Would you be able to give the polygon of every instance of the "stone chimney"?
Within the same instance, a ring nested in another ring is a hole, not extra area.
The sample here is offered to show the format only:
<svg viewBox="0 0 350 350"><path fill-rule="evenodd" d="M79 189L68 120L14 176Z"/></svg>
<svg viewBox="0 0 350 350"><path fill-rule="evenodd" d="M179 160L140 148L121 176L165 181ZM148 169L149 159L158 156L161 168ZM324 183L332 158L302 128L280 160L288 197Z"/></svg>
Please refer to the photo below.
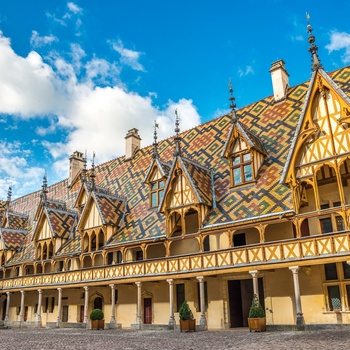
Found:
<svg viewBox="0 0 350 350"><path fill-rule="evenodd" d="M289 75L286 70L284 64L286 63L282 60L275 61L277 62L272 63L270 70L272 81L272 82L274 97L275 102L281 101L282 100L286 97L289 85L289 78L288 80Z"/></svg>
<svg viewBox="0 0 350 350"><path fill-rule="evenodd" d="M138 149L140 149L141 143L141 139L138 133L138 129L134 128L130 129L125 137L126 142L125 143L125 160L131 160Z"/></svg>
<svg viewBox="0 0 350 350"><path fill-rule="evenodd" d="M70 161L69 180L69 185L71 185L73 180L74 180L77 175L84 167L85 160L82 152L76 151L70 156L69 161Z"/></svg>

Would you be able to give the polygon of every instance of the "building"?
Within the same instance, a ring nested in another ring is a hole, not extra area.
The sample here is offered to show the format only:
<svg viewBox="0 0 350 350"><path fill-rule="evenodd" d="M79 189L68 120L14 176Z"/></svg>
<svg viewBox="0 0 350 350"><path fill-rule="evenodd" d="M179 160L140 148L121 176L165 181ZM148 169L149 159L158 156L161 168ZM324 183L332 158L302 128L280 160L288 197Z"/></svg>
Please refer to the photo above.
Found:
<svg viewBox="0 0 350 350"><path fill-rule="evenodd" d="M231 113L182 133L177 115L174 137L158 142L156 127L153 146L142 148L137 128L130 130L126 136L125 156L88 169L84 155L77 151L70 158L70 177L49 187L45 177L40 191L12 200L10 188L7 200L1 203L0 278L0 317L10 326L88 326L90 310L100 308L104 311L107 327L134 327L138 328L172 326L178 323L178 311L183 299L187 300L200 327L214 329L246 326L248 311L253 295L257 294L266 311L268 326L289 325L301 328L305 325L350 324L350 220L350 66L326 74L319 60L312 30L309 25L309 40L312 59L312 75L309 81L294 87L289 87L288 76L283 60L272 63L271 70L274 94L237 111L231 89Z"/></svg>

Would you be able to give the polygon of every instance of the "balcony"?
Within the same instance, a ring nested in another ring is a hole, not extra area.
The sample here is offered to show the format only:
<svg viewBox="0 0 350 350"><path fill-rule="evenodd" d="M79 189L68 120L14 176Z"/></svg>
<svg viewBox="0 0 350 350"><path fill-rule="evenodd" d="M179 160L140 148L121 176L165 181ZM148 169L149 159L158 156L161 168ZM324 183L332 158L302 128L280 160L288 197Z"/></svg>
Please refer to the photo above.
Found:
<svg viewBox="0 0 350 350"><path fill-rule="evenodd" d="M206 275L214 273L221 274L234 271L247 271L253 268L263 270L274 268L279 268L295 265L309 265L327 263L331 261L344 260L344 256L348 256L350 261L350 231L318 235L295 239L250 245L190 255L178 256L131 262L114 265L102 266L84 269L7 278L0 279L0 288L4 290L16 290L26 288L30 289L39 287L56 286L87 284L102 284L112 280L124 283L139 280L155 280L161 277L165 278L174 275L194 276L200 274Z"/></svg>

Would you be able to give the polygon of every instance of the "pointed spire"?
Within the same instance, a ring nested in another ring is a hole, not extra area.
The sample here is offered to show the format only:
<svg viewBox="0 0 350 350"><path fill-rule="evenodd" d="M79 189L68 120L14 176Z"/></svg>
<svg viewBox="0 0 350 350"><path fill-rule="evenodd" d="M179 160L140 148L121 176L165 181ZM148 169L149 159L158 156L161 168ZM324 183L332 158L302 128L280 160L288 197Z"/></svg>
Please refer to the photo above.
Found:
<svg viewBox="0 0 350 350"><path fill-rule="evenodd" d="M175 139L175 145L176 143L174 154L175 158L177 156L181 156L181 148L180 141L181 143L181 138L179 135L180 130L179 125L179 119L177 109L175 109L175 113L176 117L175 122L175 131L176 135L174 141Z"/></svg>
<svg viewBox="0 0 350 350"><path fill-rule="evenodd" d="M7 211L9 211L10 205L12 194L12 188L13 187L9 186L7 197L6 206Z"/></svg>
<svg viewBox="0 0 350 350"><path fill-rule="evenodd" d="M235 123L237 122L237 118L235 110L236 106L235 101L235 97L233 95L233 90L231 82L228 83L230 96L229 98L230 102L231 114L231 123Z"/></svg>
<svg viewBox="0 0 350 350"><path fill-rule="evenodd" d="M47 186L47 179L46 170L43 178L42 190L41 197L43 206L44 205L46 205L47 201L47 195L48 191Z"/></svg>
<svg viewBox="0 0 350 350"><path fill-rule="evenodd" d="M156 159L157 157L158 159L158 153L157 148L158 144L157 139L157 129L159 126L155 120L154 123L154 136L153 149L153 153L152 158Z"/></svg>
<svg viewBox="0 0 350 350"><path fill-rule="evenodd" d="M310 16L307 12L306 14L307 22L307 31L309 34L308 41L310 45L309 50L312 56L311 60L312 62L312 71L317 71L318 69L322 69L322 65L321 64L317 53L318 49L318 48L315 44L315 37L312 33L313 30L310 24Z"/></svg>
<svg viewBox="0 0 350 350"><path fill-rule="evenodd" d="M84 162L82 171L81 175L81 179L82 183L86 183L87 179L87 175L86 177L87 171L87 151L85 150Z"/></svg>
<svg viewBox="0 0 350 350"><path fill-rule="evenodd" d="M95 166L94 161L95 157L95 153L93 151L93 156L91 172L90 177L91 186L91 190L94 191L95 189Z"/></svg>

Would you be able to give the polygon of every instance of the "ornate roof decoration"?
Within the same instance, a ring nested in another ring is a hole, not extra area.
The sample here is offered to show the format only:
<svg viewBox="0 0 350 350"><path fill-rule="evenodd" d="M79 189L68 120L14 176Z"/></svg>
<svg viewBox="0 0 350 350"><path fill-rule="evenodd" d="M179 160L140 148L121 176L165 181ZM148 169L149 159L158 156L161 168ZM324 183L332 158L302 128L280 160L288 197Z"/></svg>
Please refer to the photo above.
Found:
<svg viewBox="0 0 350 350"><path fill-rule="evenodd" d="M242 137L249 146L249 148L255 149L266 157L267 153L263 144L259 138L251 132L244 126L241 123L238 119L235 108L236 108L235 99L233 95L233 91L232 84L228 83L230 96L229 99L230 100L231 116L231 127L222 152L222 157L228 158L231 152L232 143L233 144L237 137Z"/></svg>
<svg viewBox="0 0 350 350"><path fill-rule="evenodd" d="M308 25L307 23L307 32L309 33L308 42L310 43L309 52L311 53L312 57L311 56L312 66L312 71L317 71L318 69L322 69L322 65L321 64L317 53L318 49L318 48L315 44L315 37L312 32L313 30L310 24L310 16L307 12L307 15L306 13Z"/></svg>
<svg viewBox="0 0 350 350"><path fill-rule="evenodd" d="M180 129L179 126L179 119L177 109L175 109L175 117L176 115L175 122L175 131L176 135L174 139L175 143L175 147L174 154L175 157L180 156L181 156L181 136L179 136Z"/></svg>

